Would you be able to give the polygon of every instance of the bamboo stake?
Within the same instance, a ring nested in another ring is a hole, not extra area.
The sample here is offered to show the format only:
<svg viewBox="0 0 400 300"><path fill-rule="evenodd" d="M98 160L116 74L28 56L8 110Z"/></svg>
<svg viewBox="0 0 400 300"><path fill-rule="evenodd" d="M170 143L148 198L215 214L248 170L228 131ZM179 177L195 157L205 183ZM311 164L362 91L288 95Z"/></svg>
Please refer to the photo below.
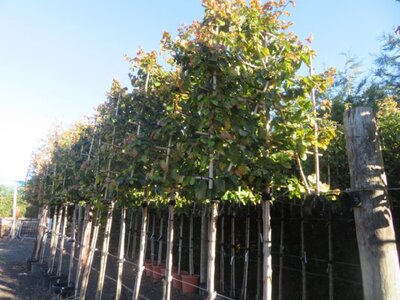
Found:
<svg viewBox="0 0 400 300"><path fill-rule="evenodd" d="M136 257L137 239L138 219L138 212L136 212L134 218L134 228L133 233L132 250L131 255L132 259L135 259Z"/></svg>
<svg viewBox="0 0 400 300"><path fill-rule="evenodd" d="M235 219L236 213L231 208L231 259L230 263L231 267L230 282L230 297L235 297L236 291L236 275L235 268L236 264L235 249L236 242L235 233Z"/></svg>
<svg viewBox="0 0 400 300"><path fill-rule="evenodd" d="M163 300L169 300L171 297L171 291L172 275L173 253L173 247L174 225L174 204L175 206L174 193L176 192L171 192L171 199L169 203L168 212L168 220L167 239L166 262L165 274L165 278L163 286Z"/></svg>
<svg viewBox="0 0 400 300"><path fill-rule="evenodd" d="M126 217L126 207L123 203L121 210L121 216L120 233L118 251L119 254L118 267L117 283L115 299L119 300L121 296L122 280L123 270L124 264L124 260L125 252L124 254L125 247L124 243L125 243Z"/></svg>
<svg viewBox="0 0 400 300"><path fill-rule="evenodd" d="M100 213L99 209L97 209L95 218L95 222L93 230L92 239L90 245L89 253L86 265L85 265L82 277L81 289L80 290L79 299L85 300L86 294L89 279L95 251L96 251L96 247L100 225Z"/></svg>
<svg viewBox="0 0 400 300"><path fill-rule="evenodd" d="M163 232L163 223L164 219L162 217L160 220L159 236L158 241L158 250L157 261L157 265L161 265L162 261L162 252L163 244L162 246Z"/></svg>
<svg viewBox="0 0 400 300"><path fill-rule="evenodd" d="M70 232L71 244L70 258L69 262L68 275L68 285L70 286L72 283L72 270L74 265L75 251L75 240L76 232L75 234L76 228L76 222L77 214L79 209L79 205L77 204L75 204L73 215L72 223Z"/></svg>
<svg viewBox="0 0 400 300"><path fill-rule="evenodd" d="M280 238L280 249L279 268L279 275L278 294L278 300L283 300L283 277L284 257L284 229L285 221L284 223L285 212L285 208L283 204L282 203L281 210L281 219Z"/></svg>
<svg viewBox="0 0 400 300"><path fill-rule="evenodd" d="M105 228L104 238L102 248L100 263L99 277L98 278L96 293L95 299L98 300L102 299L103 288L107 263L108 257L110 238L111 229L115 202L111 201L108 207L107 214L107 220Z"/></svg>
<svg viewBox="0 0 400 300"><path fill-rule="evenodd" d="M139 294L141 283L142 276L144 269L144 261L146 249L146 240L148 216L148 211L147 202L142 203L142 222L141 226L140 245L138 264L138 269L135 282L135 286L134 286L132 299L134 300L138 300L139 298Z"/></svg>
<svg viewBox="0 0 400 300"><path fill-rule="evenodd" d="M220 229L221 236L220 241L220 292L223 294L225 290L225 244L225 214L223 213L221 214Z"/></svg>
<svg viewBox="0 0 400 300"><path fill-rule="evenodd" d="M64 216L62 224L61 235L59 255L58 261L57 276L61 276L62 270L63 257L64 253L65 236L68 219L68 207L69 206L65 205L63 210L64 212Z"/></svg>
<svg viewBox="0 0 400 300"><path fill-rule="evenodd" d="M246 222L245 227L245 254L243 279L241 299L246 300L247 298L247 292L248 276L249 258L250 238L250 216L249 205L247 208Z"/></svg>

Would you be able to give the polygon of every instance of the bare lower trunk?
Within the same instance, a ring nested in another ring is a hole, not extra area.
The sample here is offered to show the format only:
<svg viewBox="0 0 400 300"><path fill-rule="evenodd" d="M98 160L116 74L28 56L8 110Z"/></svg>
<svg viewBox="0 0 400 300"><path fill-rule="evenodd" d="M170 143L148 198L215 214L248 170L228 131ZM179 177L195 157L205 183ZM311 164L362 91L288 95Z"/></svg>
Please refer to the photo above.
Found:
<svg viewBox="0 0 400 300"><path fill-rule="evenodd" d="M283 300L283 276L284 256L284 225L285 209L283 204L282 203L281 210L281 219L280 238L280 247L279 270L279 274L278 293L278 300Z"/></svg>
<svg viewBox="0 0 400 300"><path fill-rule="evenodd" d="M194 262L193 243L193 213L191 213L189 223L190 221L189 230L189 274L192 275L194 274Z"/></svg>
<svg viewBox="0 0 400 300"><path fill-rule="evenodd" d="M167 239L166 262L165 274L165 278L163 286L163 300L170 300L171 296L172 271L173 259L173 247L174 225L174 205L172 201L169 206L168 220Z"/></svg>
<svg viewBox="0 0 400 300"><path fill-rule="evenodd" d="M178 252L178 256L177 273L180 274L181 272L181 267L182 255L183 237L183 232L184 220L183 213L180 217L179 235L179 241Z"/></svg>
<svg viewBox="0 0 400 300"><path fill-rule="evenodd" d="M87 262L85 268L84 266L80 291L80 299L84 300L86 296L86 293L89 279L95 251L97 242L100 224L100 213L98 209L96 212L94 228L93 229L92 240L91 240L89 252Z"/></svg>
<svg viewBox="0 0 400 300"><path fill-rule="evenodd" d="M139 298L139 294L141 283L142 276L144 268L144 263L146 248L146 244L147 224L148 220L147 216L148 210L147 204L142 206L142 222L141 226L140 245L138 262L138 266L133 294L132 299L134 300L138 300Z"/></svg>
<svg viewBox="0 0 400 300"><path fill-rule="evenodd" d="M60 244L59 249L60 247L59 254L57 272L57 276L61 276L62 270L63 259L64 251L64 247L66 235L66 230L68 219L68 207L66 204L64 207L64 218L63 218L61 231Z"/></svg>
<svg viewBox="0 0 400 300"><path fill-rule="evenodd" d="M53 271L55 268L55 261L57 250L59 240L61 223L63 212L63 210L60 206L59 212L56 219L56 226L54 234L54 241L51 250L51 255L50 262L51 260L50 269L51 271L49 272L53 273Z"/></svg>
<svg viewBox="0 0 400 300"><path fill-rule="evenodd" d="M162 262L162 258L163 242L163 218L161 218L160 221L159 235L158 242L159 243L158 248L158 254L157 259L158 257L157 263L159 266Z"/></svg>
<svg viewBox="0 0 400 300"><path fill-rule="evenodd" d="M68 285L71 285L72 283L72 272L75 261L74 262L75 254L75 246L76 226L76 220L79 207L76 203L75 205L72 221L70 233L70 237L71 241L70 246L71 247L70 254L69 264L68 271Z"/></svg>
<svg viewBox="0 0 400 300"><path fill-rule="evenodd" d="M263 263L263 300L269 300L273 298L271 298L272 292L272 275L271 252L271 242L270 219L270 205L269 201L262 200L263 225L263 254L264 258Z"/></svg>
<svg viewBox="0 0 400 300"><path fill-rule="evenodd" d="M137 239L138 223L138 212L135 212L134 219L134 227L133 231L132 246L132 251L131 253L132 259L135 259L136 257Z"/></svg>
<svg viewBox="0 0 400 300"><path fill-rule="evenodd" d="M235 219L236 213L235 213L232 208L231 217L231 259L230 263L231 267L230 286L230 296L234 298L236 295L236 274L235 270L236 264L236 252L235 245L236 247L235 227Z"/></svg>
<svg viewBox="0 0 400 300"><path fill-rule="evenodd" d="M300 209L301 217L301 223L300 227L301 233L301 252L302 272L302 300L306 300L307 296L307 281L306 276L307 276L306 272L306 268L307 258L305 248L304 224L304 207L303 202Z"/></svg>
<svg viewBox="0 0 400 300"><path fill-rule="evenodd" d="M207 289L208 293L207 298L208 300L212 300L216 298L215 283L215 269L216 247L217 229L218 207L218 202L212 200L210 210L210 221L208 231L208 257L207 280Z"/></svg>
<svg viewBox="0 0 400 300"><path fill-rule="evenodd" d="M241 299L246 300L247 298L247 294L248 274L249 261L250 239L250 214L249 207L248 205L247 212L245 230L245 253L243 278L242 291Z"/></svg>
<svg viewBox="0 0 400 300"><path fill-rule="evenodd" d="M33 258L35 259L39 259L40 251L40 250L43 246L43 238L47 229L47 221L48 209L48 205L44 205L41 209L40 218L38 229L38 231L35 248Z"/></svg>
<svg viewBox="0 0 400 300"><path fill-rule="evenodd" d="M201 243L200 248L201 246L200 253L200 283L201 287L206 285L207 275L207 260L208 242L208 238L207 234L208 230L208 217L207 219L208 214L208 210L206 205L205 204L202 208L201 213Z"/></svg>
<svg viewBox="0 0 400 300"><path fill-rule="evenodd" d="M108 208L107 215L107 220L105 228L104 240L103 241L101 257L100 262L100 267L98 280L95 299L98 300L102 299L102 295L104 282L107 263L110 239L111 229L115 202L111 201Z"/></svg>
<svg viewBox="0 0 400 300"><path fill-rule="evenodd" d="M220 218L220 232L221 236L220 241L220 292L223 294L225 290L225 244L225 217L224 213L223 213Z"/></svg>
<svg viewBox="0 0 400 300"><path fill-rule="evenodd" d="M118 251L118 257L119 259L118 264L118 268L117 283L115 299L117 300L120 299L121 294L122 282L123 268L124 264L124 260L125 252L124 254L125 244L124 246L125 240L125 230L126 224L125 226L126 218L126 208L123 204L121 210L121 218L120 233Z"/></svg>

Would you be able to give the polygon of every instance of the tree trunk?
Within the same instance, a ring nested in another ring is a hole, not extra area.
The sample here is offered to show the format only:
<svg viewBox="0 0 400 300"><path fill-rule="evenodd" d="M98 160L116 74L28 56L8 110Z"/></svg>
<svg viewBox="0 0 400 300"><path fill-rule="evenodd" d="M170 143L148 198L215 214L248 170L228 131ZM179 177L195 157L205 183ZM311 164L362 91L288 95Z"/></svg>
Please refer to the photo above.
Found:
<svg viewBox="0 0 400 300"><path fill-rule="evenodd" d="M302 300L306 300L307 294L307 290L306 279L307 281L306 274L306 268L307 258L305 249L305 245L304 224L304 201L302 201L301 208L300 207L301 222L300 226L301 242L301 252L302 272Z"/></svg>
<svg viewBox="0 0 400 300"><path fill-rule="evenodd" d="M162 257L163 241L163 222L164 218L161 218L160 221L159 235L158 242L158 249L157 264L160 265L161 265L162 261Z"/></svg>
<svg viewBox="0 0 400 300"><path fill-rule="evenodd" d="M183 238L183 234L184 218L183 213L180 217L179 235L178 255L177 272L179 275L181 272L181 268L182 254Z"/></svg>
<svg viewBox="0 0 400 300"><path fill-rule="evenodd" d="M138 269L135 282L132 299L134 300L138 300L139 298L139 294L142 276L144 268L144 262L146 250L146 244L147 224L148 216L147 218L148 210L147 203L144 203L142 207L142 222L141 226L140 245L138 263Z"/></svg>
<svg viewBox="0 0 400 300"><path fill-rule="evenodd" d="M98 209L96 212L94 228L93 229L92 240L91 240L89 252L87 262L84 268L82 278L81 286L79 295L80 299L84 300L86 296L86 293L89 279L94 255L96 248L100 224L100 213Z"/></svg>
<svg viewBox="0 0 400 300"><path fill-rule="evenodd" d="M284 229L285 221L284 223L285 213L285 209L284 204L282 204L281 209L281 219L280 238L280 251L279 256L280 254L279 263L279 275L278 294L278 300L282 300L283 298L283 277L284 257Z"/></svg>
<svg viewBox="0 0 400 300"><path fill-rule="evenodd" d="M208 257L207 280L207 289L208 293L207 298L209 300L214 300L216 296L215 285L215 268L216 248L217 228L218 206L218 201L212 200L210 206L210 221L208 231Z"/></svg>
<svg viewBox="0 0 400 300"><path fill-rule="evenodd" d="M208 231L208 207L204 204L201 211L201 235L200 256L200 286L204 287L206 285L207 277L207 262L208 240L208 235L207 237Z"/></svg>
<svg viewBox="0 0 400 300"><path fill-rule="evenodd" d="M96 294L95 299L98 300L102 299L102 295L104 282L107 263L110 239L111 230L115 201L111 201L108 207L107 216L107 220L105 230L101 256L100 263L99 277L98 278Z"/></svg>
<svg viewBox="0 0 400 300"><path fill-rule="evenodd" d="M132 246L132 250L131 255L132 259L135 259L136 257L137 239L138 220L138 213L136 210L134 217L134 227L133 231Z"/></svg>
<svg viewBox="0 0 400 300"><path fill-rule="evenodd" d="M230 297L235 298L236 296L236 273L235 269L236 265L235 248L236 244L235 229L235 219L236 213L231 208L231 258L230 263L231 267L230 280Z"/></svg>
<svg viewBox="0 0 400 300"><path fill-rule="evenodd" d="M330 204L328 206L328 261L329 284L329 300L334 300L334 289L333 270L333 246L332 242L333 238L332 233L332 208Z"/></svg>
<svg viewBox="0 0 400 300"><path fill-rule="evenodd" d="M62 267L64 251L64 247L66 235L66 230L68 219L68 207L69 206L65 205L63 210L64 212L64 216L62 224L60 246L58 262L57 275L57 276L61 276L62 271Z"/></svg>
<svg viewBox="0 0 400 300"><path fill-rule="evenodd" d="M174 202L175 201L171 200L169 205L168 222L167 245L166 255L165 278L163 288L163 300L169 300L171 297L172 270L173 260L173 247L174 225Z"/></svg>
<svg viewBox="0 0 400 300"><path fill-rule="evenodd" d="M118 251L118 268L117 283L115 299L119 300L121 295L122 281L123 270L124 264L124 260L125 252L124 254L125 247L124 242L125 244L125 230L126 224L125 226L126 218L126 209L125 205L122 205L121 212L121 218L119 242ZM129 223L132 223L132 218L131 216L131 222Z"/></svg>
<svg viewBox="0 0 400 300"><path fill-rule="evenodd" d="M262 254L263 246L262 240L263 235L262 230L262 217L261 210L258 209L257 218L258 235L257 236L257 288L256 286L257 291L256 296L256 300L261 300L262 296L263 278L262 274L263 266L263 261L262 263L263 257L263 252Z"/></svg>
<svg viewBox="0 0 400 300"><path fill-rule="evenodd" d="M56 229L58 217L58 210L60 210L56 207L55 206L52 221L51 235L50 244L50 252L49 256L48 265L49 269L48 270L48 274L51 274L53 271L51 266L52 260L52 255L54 247L54 244L57 237Z"/></svg>
<svg viewBox="0 0 400 300"><path fill-rule="evenodd" d="M129 258L130 249L131 245L132 234L132 230L134 215L134 210L132 209L130 213L129 223L127 237L126 246L126 248L125 252L128 258Z"/></svg>
<svg viewBox="0 0 400 300"><path fill-rule="evenodd" d="M153 264L155 261L155 232L156 218L155 214L153 214L152 223L152 233L150 238L151 244L150 254L150 258Z"/></svg>
<svg viewBox="0 0 400 300"><path fill-rule="evenodd" d="M189 223L190 221L189 228L189 275L194 275L194 258L193 239L193 227L194 210L191 214L190 212Z"/></svg>
<svg viewBox="0 0 400 300"><path fill-rule="evenodd" d="M244 271L242 288L242 292L241 299L246 300L247 298L247 294L248 274L249 261L250 241L250 216L249 205L247 208L246 222L245 229L245 252L244 267Z"/></svg>
<svg viewBox="0 0 400 300"><path fill-rule="evenodd" d="M52 274L55 267L55 261L57 250L60 232L61 223L63 211L63 210L60 206L56 220L56 225L54 235L54 241L51 248L51 257L50 261L51 261L50 267L50 271Z"/></svg>
<svg viewBox="0 0 400 300"><path fill-rule="evenodd" d="M264 256L263 263L263 300L269 300L273 298L271 298L272 292L272 275L271 252L271 241L270 218L270 204L268 200L262 200L263 226L263 258Z"/></svg>
<svg viewBox="0 0 400 300"><path fill-rule="evenodd" d="M75 298L79 297L78 296L78 291L79 285L82 269L85 269L87 262L90 244L90 239L92 228L92 206L89 204L87 204L85 210L85 215L82 229L80 246L80 250L78 262L75 279Z"/></svg>
<svg viewBox="0 0 400 300"><path fill-rule="evenodd" d="M224 212L221 216L220 221L220 236L221 234L220 243L220 293L224 294L225 290L225 216Z"/></svg>
<svg viewBox="0 0 400 300"><path fill-rule="evenodd" d="M79 205L77 204L75 204L74 213L73 211L73 216L70 233L71 242L70 245L70 255L68 271L68 285L71 285L72 283L72 272L75 261L74 262L75 254L75 242L76 232L75 234L76 228L76 222L77 214L79 209Z"/></svg>
<svg viewBox="0 0 400 300"><path fill-rule="evenodd" d="M391 212L388 206L388 198L387 185L380 145L372 110L368 108L358 107L344 112L344 118L346 145L350 172L352 194L360 200L360 207L354 207L354 214L362 275L364 296L364 300L391 300L400 299L400 276L398 256Z"/></svg>
<svg viewBox="0 0 400 300"><path fill-rule="evenodd" d="M47 219L48 209L48 205L44 205L41 209L40 218L37 237L35 247L33 258L35 259L39 259L40 250L43 246L43 238L47 229Z"/></svg>

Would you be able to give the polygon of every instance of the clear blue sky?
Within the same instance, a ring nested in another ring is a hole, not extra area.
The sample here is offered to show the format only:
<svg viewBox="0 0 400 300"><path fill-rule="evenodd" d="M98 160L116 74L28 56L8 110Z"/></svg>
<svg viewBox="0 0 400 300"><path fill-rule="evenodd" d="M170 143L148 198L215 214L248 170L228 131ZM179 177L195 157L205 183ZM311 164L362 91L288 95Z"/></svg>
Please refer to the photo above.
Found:
<svg viewBox="0 0 400 300"><path fill-rule="evenodd" d="M107 1L103 0L69 1L31 0L0 0L0 139L0 179L24 179L33 147L38 144L38 139L43 138L55 122L71 123L79 120L85 115L91 115L95 107L105 100L105 95L114 77L127 86L128 82L129 65L122 58L126 54L133 56L139 46L147 50L158 49L162 31L167 30L174 34L178 25L202 18L201 0ZM292 15L291 19L295 24L292 29L303 39L314 33L313 48L319 53L315 63L317 71L330 66L343 68L344 60L340 53L349 51L370 67L372 59L371 54L379 52L378 37L384 32L393 32L394 25L400 25L400 4L394 0L338 0L334 1L298 0L295 8L291 9Z"/></svg>

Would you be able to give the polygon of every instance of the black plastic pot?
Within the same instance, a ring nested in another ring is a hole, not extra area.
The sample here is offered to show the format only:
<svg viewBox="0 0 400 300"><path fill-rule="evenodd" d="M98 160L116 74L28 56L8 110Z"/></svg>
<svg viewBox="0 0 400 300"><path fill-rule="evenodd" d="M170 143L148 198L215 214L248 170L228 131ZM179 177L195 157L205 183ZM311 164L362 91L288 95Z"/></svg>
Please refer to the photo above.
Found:
<svg viewBox="0 0 400 300"><path fill-rule="evenodd" d="M34 258L29 258L27 261L27 267L28 271L31 271L32 269L32 263L36 263L40 261L39 260Z"/></svg>

